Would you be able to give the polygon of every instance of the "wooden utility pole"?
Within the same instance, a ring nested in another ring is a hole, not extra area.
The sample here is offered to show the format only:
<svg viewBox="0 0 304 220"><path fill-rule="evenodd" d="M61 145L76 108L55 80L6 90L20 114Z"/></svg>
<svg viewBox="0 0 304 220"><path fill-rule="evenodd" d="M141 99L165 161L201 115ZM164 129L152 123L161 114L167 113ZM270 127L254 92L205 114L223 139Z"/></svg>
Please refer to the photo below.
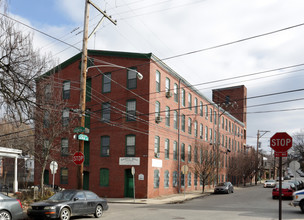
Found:
<svg viewBox="0 0 304 220"><path fill-rule="evenodd" d="M116 25L116 21L112 20L112 18L108 16L105 12L101 10L94 4L89 0L85 0L84 24L83 38L82 57L81 64L80 85L80 102L79 104L81 116L80 123L80 127L85 127L85 121L86 99L86 89L87 67L87 61L88 59L87 48L89 36L88 34L89 12L89 4L90 4L103 14L103 16L98 25L100 24L100 23L103 19L105 17L111 21L112 23ZM78 180L78 189L83 189L83 162L78 168L77 176ZM79 140L79 151L83 153L84 155L84 140ZM95 28L93 32L95 32L97 28ZM92 34L91 32L90 37Z"/></svg>

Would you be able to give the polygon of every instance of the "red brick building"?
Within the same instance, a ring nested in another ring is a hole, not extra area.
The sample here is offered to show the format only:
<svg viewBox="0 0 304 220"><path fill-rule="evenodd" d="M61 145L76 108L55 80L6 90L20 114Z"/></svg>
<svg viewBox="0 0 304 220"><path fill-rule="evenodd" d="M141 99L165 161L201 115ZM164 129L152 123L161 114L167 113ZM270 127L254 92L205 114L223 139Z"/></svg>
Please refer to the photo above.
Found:
<svg viewBox="0 0 304 220"><path fill-rule="evenodd" d="M191 165L204 155L206 151L214 151L217 146L218 130L220 134L219 145L220 152L224 152L219 171L219 181L230 180L226 173L227 162L230 154L242 152L246 143L246 88L242 86L226 89L214 90L213 102L208 99L169 67L152 54L89 50L88 55L90 60L87 75L86 127L90 127L89 141L85 142L84 183L84 188L92 190L101 196L112 197L133 197L133 177L131 171L132 165L135 169L135 180L136 198L148 198L185 191L199 190L201 188L198 176L190 172L184 176L180 171L182 166L186 164ZM38 90L40 84L47 81L50 74L56 77L56 89L62 90L62 98L70 107L71 112L75 112L79 108L80 86L80 70L81 54L77 54L54 69L37 82ZM77 167L72 161L72 154L78 150L78 141L69 136L60 138L65 142L61 145L68 149L68 154L58 155L59 167L55 179L55 184L65 188L77 188ZM40 167L36 166L35 171L35 182L39 182ZM51 176L47 170L44 177L46 182L51 183ZM137 79L134 69L143 75L143 80ZM125 68L114 67L112 64L118 65ZM232 152L227 155L227 149ZM63 117L70 117L67 113ZM59 161L66 161L62 165Z"/></svg>

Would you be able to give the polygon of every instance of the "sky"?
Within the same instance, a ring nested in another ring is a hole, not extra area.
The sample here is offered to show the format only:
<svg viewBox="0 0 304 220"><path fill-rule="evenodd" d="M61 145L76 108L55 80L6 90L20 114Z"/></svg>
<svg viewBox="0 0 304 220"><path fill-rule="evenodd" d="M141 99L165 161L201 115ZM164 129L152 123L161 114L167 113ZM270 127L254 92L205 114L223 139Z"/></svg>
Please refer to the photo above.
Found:
<svg viewBox="0 0 304 220"><path fill-rule="evenodd" d="M212 89L241 85L245 85L247 89L247 144L256 147L258 130L268 132L260 138L263 150L270 152L269 139L277 132L286 132L292 136L302 131L304 127L303 119L304 105L304 64L304 40L304 18L303 13L304 1L300 0L281 1L277 0L169 0L93 0L91 1L117 21L117 26L105 19L94 35L89 39L88 49L152 53L161 59L175 71L211 100ZM82 47L82 33L84 18L84 0L8 0L9 13L11 17L47 34L67 43L65 44L31 29L23 27L25 31L34 32L34 45L44 53L51 53L54 59L62 62L79 52ZM101 15L94 7L90 6L89 32L92 31L101 18Z"/></svg>

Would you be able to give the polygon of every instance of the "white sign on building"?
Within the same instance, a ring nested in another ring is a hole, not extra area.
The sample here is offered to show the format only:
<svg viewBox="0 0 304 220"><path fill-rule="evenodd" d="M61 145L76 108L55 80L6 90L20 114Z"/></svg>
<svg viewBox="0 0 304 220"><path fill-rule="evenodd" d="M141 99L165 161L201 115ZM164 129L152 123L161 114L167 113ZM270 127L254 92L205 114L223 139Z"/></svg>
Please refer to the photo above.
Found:
<svg viewBox="0 0 304 220"><path fill-rule="evenodd" d="M162 166L162 160L158 159L152 159L152 167L154 167L161 168Z"/></svg>
<svg viewBox="0 0 304 220"><path fill-rule="evenodd" d="M119 165L140 165L140 157L120 157L119 160Z"/></svg>

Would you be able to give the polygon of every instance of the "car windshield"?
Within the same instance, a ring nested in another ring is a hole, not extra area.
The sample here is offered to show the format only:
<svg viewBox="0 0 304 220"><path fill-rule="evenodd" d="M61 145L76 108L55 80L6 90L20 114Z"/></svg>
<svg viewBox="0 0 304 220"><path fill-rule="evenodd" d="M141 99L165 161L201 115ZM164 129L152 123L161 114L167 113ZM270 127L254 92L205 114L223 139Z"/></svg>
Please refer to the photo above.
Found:
<svg viewBox="0 0 304 220"><path fill-rule="evenodd" d="M218 183L217 187L218 186L226 186L228 184L224 183Z"/></svg>
<svg viewBox="0 0 304 220"><path fill-rule="evenodd" d="M266 180L266 182L276 182L273 180Z"/></svg>
<svg viewBox="0 0 304 220"><path fill-rule="evenodd" d="M58 200L56 201L70 200L72 199L75 193L76 192L70 191L61 191L63 192L59 192L54 195L47 200Z"/></svg>

